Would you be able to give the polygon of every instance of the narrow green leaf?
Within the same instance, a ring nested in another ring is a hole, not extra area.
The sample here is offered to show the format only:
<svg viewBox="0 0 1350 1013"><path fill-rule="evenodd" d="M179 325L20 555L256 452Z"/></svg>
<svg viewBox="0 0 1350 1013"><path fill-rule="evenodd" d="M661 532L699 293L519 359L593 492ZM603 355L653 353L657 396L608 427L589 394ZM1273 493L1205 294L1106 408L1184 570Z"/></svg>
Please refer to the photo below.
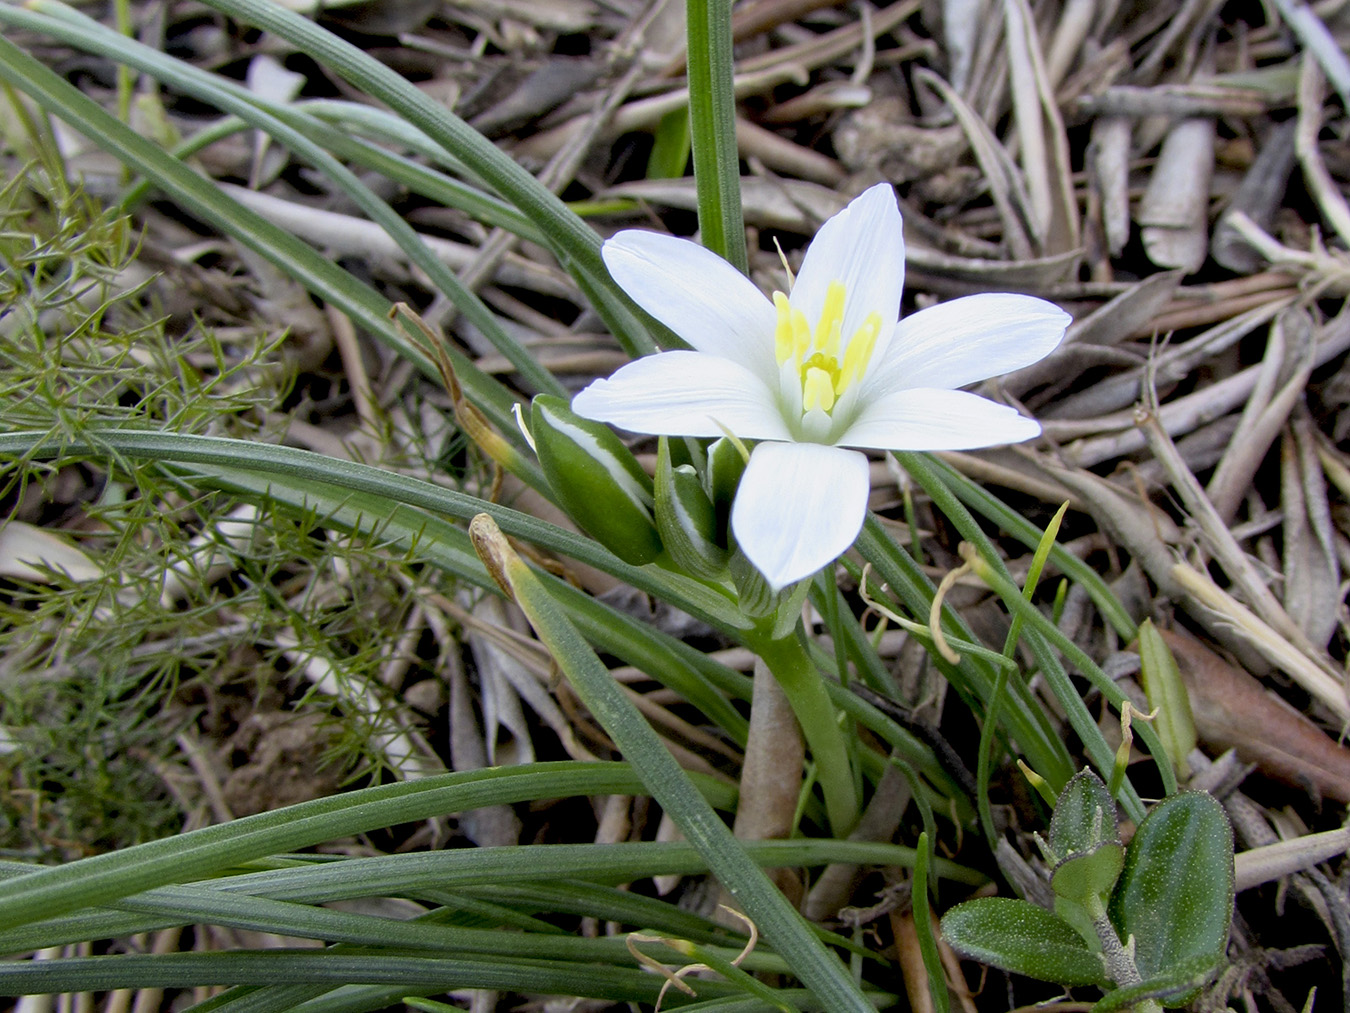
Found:
<svg viewBox="0 0 1350 1013"><path fill-rule="evenodd" d="M997 838L989 798L989 785L992 769L992 750L1009 675L1008 669L1001 668L998 672L996 682L988 702L977 752L976 796L982 830L991 849L995 847ZM1065 502L1055 514L1035 550L1023 589L1023 596L1028 602L1032 599L1045 565L1055 545L1059 530L1068 506ZM1014 619L1004 643L1003 655L1010 660L1015 660L1022 624L1020 620Z"/></svg>
<svg viewBox="0 0 1350 1013"><path fill-rule="evenodd" d="M375 99L380 100L444 148L532 221L536 222L566 270L578 265L594 286L609 278L600 256L600 237L553 193L484 136L371 55L271 0L209 0L208 5L244 22L276 34ZM606 301L595 303L618 340L633 356L657 349L646 329L634 331L627 327L636 318L608 316ZM625 295L609 282L610 297L627 303Z"/></svg>
<svg viewBox="0 0 1350 1013"><path fill-rule="evenodd" d="M10 928L88 906L102 904L158 886L208 876L233 865L280 852L306 848L330 839L469 809L552 797L641 792L641 782L626 764L560 762L533 765L527 769L499 768L435 776L415 781L370 788L305 803L58 866L44 868L0 882L0 928ZM726 790L707 780L704 784L721 793Z"/></svg>
<svg viewBox="0 0 1350 1013"><path fill-rule="evenodd" d="M1011 680L1008 687L1009 696L1004 717L1009 733L1032 766L1057 787L1066 783L1075 771L1064 742L1021 680ZM869 514L855 547L911 615L928 615L936 588L908 553L894 543L874 515ZM932 655L932 662L962 696L977 706L990 699L995 682L995 670L987 661L973 656L965 658L960 666L953 666L937 655ZM942 614L943 629L950 634L977 643L979 639L952 610L944 608Z"/></svg>
<svg viewBox="0 0 1350 1013"><path fill-rule="evenodd" d="M366 465L281 446L210 437L127 429L96 430L61 441L41 432L0 433L0 454L38 458L66 455L119 456L188 464L200 469L203 477L263 496L278 485L271 475L293 480L292 487L312 512L317 504L334 505L333 513L347 515L349 524L360 513L331 500L334 490L316 489L309 500L303 498L307 483L320 483L381 498L386 502L363 504L374 511L356 529L371 531L398 506L431 512L427 525L439 525L437 540L451 546L462 545L463 533L454 534L437 513L465 520L486 509L508 533L558 553L591 564L724 629L736 630L738 619L727 595L700 582L654 567L639 567L624 563L596 542L530 516L435 484ZM479 580L483 577L481 567L473 566Z"/></svg>
<svg viewBox="0 0 1350 1013"><path fill-rule="evenodd" d="M267 102L236 83L208 73L104 28L97 22L64 8L64 19L32 17L46 30L86 49L149 73L197 98L236 115L279 141L325 174L398 244L410 261L427 273L431 280L516 368L527 385L544 393L563 394L565 388L504 329L494 314L427 246L407 222L331 154L295 127L298 116L293 108ZM337 131L329 129L318 131L346 148ZM0 15L15 20L15 10L0 9Z"/></svg>
<svg viewBox="0 0 1350 1013"><path fill-rule="evenodd" d="M208 985L388 984L410 990L426 986L440 992L466 988L482 988L628 1001L655 1002L662 979L642 970L558 962L351 954L320 950L275 950L208 953L137 954L35 961L0 962L0 995L113 990L119 988L190 988ZM739 994L739 990L719 981L700 982L700 990L710 995Z"/></svg>
<svg viewBox="0 0 1350 1013"><path fill-rule="evenodd" d="M920 949L928 980L929 990L936 1013L946 1013L949 1009L949 999L945 974L932 925L929 900L930 884L928 870L932 847L928 831L920 832L916 846L917 860L912 880L913 916Z"/></svg>
<svg viewBox="0 0 1350 1013"><path fill-rule="evenodd" d="M749 270L741 203L739 154L737 146L731 23L731 0L687 0L687 76L689 92L689 115L700 232L704 244L744 273Z"/></svg>
<svg viewBox="0 0 1350 1013"><path fill-rule="evenodd" d="M332 986L305 984L301 985L280 985L263 987L249 986L237 986L226 989L206 1000L187 1008L193 1013L289 1013L305 1002L322 996L333 991Z"/></svg>
<svg viewBox="0 0 1350 1013"><path fill-rule="evenodd" d="M1104 773L1113 770L1114 754L1061 663L1060 653L1086 676L1118 709L1126 701L1122 690L1102 672L1097 664L1022 596L1020 589L1016 587L992 542L943 479L929 454L901 453L896 456L914 480L933 498L935 504L978 551L977 565L981 578L998 594L1014 618L1021 616L1026 624L1025 640L1095 767ZM1175 776L1153 729L1143 726L1138 734L1153 755L1167 791L1175 791ZM1142 820L1145 807L1127 780L1121 801L1131 819ZM1033 759L1032 765L1057 789L1061 783Z"/></svg>
<svg viewBox="0 0 1350 1013"><path fill-rule="evenodd" d="M1020 899L995 897L977 899L957 905L944 916L941 923L943 935L954 949L964 956L1015 973L1064 985L1106 985L1108 981L1100 956L1089 948L1073 927L1049 911Z"/></svg>
<svg viewBox="0 0 1350 1013"><path fill-rule="evenodd" d="M660 121L655 132L653 149L649 157L646 175L648 179L673 179L683 177L688 165L691 149L690 122L688 108L681 108L666 114Z"/></svg>
<svg viewBox="0 0 1350 1013"><path fill-rule="evenodd" d="M149 177L172 198L293 277L308 290L341 310L354 322L431 377L440 378L436 368L389 318L391 303L299 239L224 195L217 187L107 113L79 91L4 38L0 36L0 77L138 172ZM514 432L510 397L503 387L453 348L447 350L460 380L476 404L500 431ZM0 4L0 15L12 21L17 8Z"/></svg>
<svg viewBox="0 0 1350 1013"><path fill-rule="evenodd" d="M932 471L939 476L959 499L976 512L994 523L1029 548L1036 549L1042 542L1043 532L981 485L973 481L939 458L931 455L923 455ZM1058 570L1085 589L1103 617L1125 641L1134 640L1137 625L1098 572L1090 565L1057 543L1050 550L1050 559Z"/></svg>
<svg viewBox="0 0 1350 1013"><path fill-rule="evenodd" d="M528 845L373 856L336 861L288 863L285 867L242 873L201 884L215 890L280 900L324 903L386 895L404 890L416 892L503 883L524 883L579 878L612 885L658 875L696 875L709 871L708 858L687 842L629 842L597 848L593 845ZM898 845L819 838L750 842L737 846L754 864L769 867L797 865L815 866L841 862L911 867L915 860L915 850ZM968 883L984 881L977 872L940 860L935 867L940 876ZM712 796L720 808L731 808L735 789L720 782ZM699 784L708 791L706 778Z"/></svg>
<svg viewBox="0 0 1350 1013"><path fill-rule="evenodd" d="M975 563L981 578L997 593L1014 617L1024 616L1027 631L1025 639L1096 769L1106 773L1113 769L1115 756L1060 661L1060 654L1079 670L1118 710L1126 700L1123 692L1082 649L1022 597L991 541L946 484L927 454L902 453L897 455L908 473L929 493L938 507L954 523L964 538L977 547L979 558ZM1176 778L1166 754L1153 729L1144 723L1137 733L1152 755L1166 792L1176 791ZM1130 819L1142 820L1145 810L1135 788L1126 780L1120 801ZM1047 771L1040 770L1053 783Z"/></svg>

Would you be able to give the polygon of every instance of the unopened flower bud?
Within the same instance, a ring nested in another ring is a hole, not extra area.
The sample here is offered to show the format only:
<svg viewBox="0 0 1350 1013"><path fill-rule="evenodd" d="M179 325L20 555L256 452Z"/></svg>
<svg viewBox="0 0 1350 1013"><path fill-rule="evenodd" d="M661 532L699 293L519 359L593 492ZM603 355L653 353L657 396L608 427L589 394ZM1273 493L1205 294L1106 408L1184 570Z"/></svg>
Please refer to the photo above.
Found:
<svg viewBox="0 0 1350 1013"><path fill-rule="evenodd" d="M624 561L636 565L648 564L660 553L663 546L651 513L654 500L652 482L623 443L607 426L575 415L561 398L541 395L533 399L531 417L532 434L540 464L558 502L576 524Z"/></svg>
<svg viewBox="0 0 1350 1013"><path fill-rule="evenodd" d="M687 464L672 466L670 443L664 438L660 439L655 484L655 517L662 542L676 565L690 575L704 579L718 579L724 575L728 553L717 541L717 519L713 504L704 489L702 481L694 468Z"/></svg>

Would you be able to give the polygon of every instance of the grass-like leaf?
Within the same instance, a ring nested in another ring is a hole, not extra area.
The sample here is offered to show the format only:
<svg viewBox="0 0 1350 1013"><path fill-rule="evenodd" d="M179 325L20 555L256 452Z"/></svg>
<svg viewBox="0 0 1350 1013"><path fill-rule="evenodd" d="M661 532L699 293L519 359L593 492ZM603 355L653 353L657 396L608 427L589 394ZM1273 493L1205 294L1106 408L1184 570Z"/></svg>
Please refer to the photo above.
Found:
<svg viewBox="0 0 1350 1013"><path fill-rule="evenodd" d="M689 121L702 243L744 272L748 271L748 259L741 205L739 152L737 147L731 21L731 0L688 0L686 5L687 37L686 55L689 90Z"/></svg>

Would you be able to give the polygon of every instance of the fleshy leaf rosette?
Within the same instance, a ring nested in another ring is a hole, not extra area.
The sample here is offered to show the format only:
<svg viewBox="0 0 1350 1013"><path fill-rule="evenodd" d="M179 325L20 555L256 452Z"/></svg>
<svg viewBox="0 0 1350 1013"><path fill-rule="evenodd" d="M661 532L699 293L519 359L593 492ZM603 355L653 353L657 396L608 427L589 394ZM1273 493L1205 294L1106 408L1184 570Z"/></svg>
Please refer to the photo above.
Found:
<svg viewBox="0 0 1350 1013"><path fill-rule="evenodd" d="M1017 294L981 294L950 300L899 319L905 260L901 217L891 185L879 183L823 224L808 249L791 291L767 298L730 264L692 241L651 232L624 230L603 244L603 258L613 278L640 306L691 346L638 359L581 391L571 405L576 413L638 433L713 438L728 434L756 443L734 499L730 527L740 549L776 590L808 576L848 549L862 527L869 489L868 459L855 448L920 451L970 449L1024 441L1039 435L1040 425L1011 408L957 388L1034 363L1058 346L1071 317L1048 301Z"/></svg>

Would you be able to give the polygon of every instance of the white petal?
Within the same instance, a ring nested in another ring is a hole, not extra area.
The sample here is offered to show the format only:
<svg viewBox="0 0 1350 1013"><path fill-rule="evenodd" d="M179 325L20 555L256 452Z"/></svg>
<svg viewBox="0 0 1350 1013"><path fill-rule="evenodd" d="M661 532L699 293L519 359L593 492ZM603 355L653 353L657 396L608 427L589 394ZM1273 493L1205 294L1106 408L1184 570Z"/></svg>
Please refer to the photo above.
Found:
<svg viewBox="0 0 1350 1013"><path fill-rule="evenodd" d="M823 225L809 246L790 297L791 304L802 311L813 328L817 325L830 281L842 281L846 290L842 335L847 341L871 313L879 313L884 327L897 321L904 279L905 252L901 219L892 185L884 182L868 189Z"/></svg>
<svg viewBox="0 0 1350 1013"><path fill-rule="evenodd" d="M1040 360L1058 346L1072 317L1050 302L1029 296L1003 293L986 293L956 299L913 313L900 321L885 352L866 379L868 389L880 393L915 387L955 388L1018 369Z"/></svg>
<svg viewBox="0 0 1350 1013"><path fill-rule="evenodd" d="M837 440L842 445L895 450L947 450L972 449L1025 441L1040 434L1040 425L1009 407L968 392L926 388L897 391L866 404L857 419Z"/></svg>
<svg viewBox="0 0 1350 1013"><path fill-rule="evenodd" d="M609 378L595 381L575 396L571 409L578 414L639 433L712 437L724 436L723 428L744 439L790 439L789 432L767 387L754 373L729 360L693 351L679 350L648 356L625 365Z"/></svg>
<svg viewBox="0 0 1350 1013"><path fill-rule="evenodd" d="M735 497L731 517L732 529L739 547L775 590L814 573L848 549L859 533L865 514L869 489L868 460L860 453L814 443L763 443L755 447Z"/></svg>
<svg viewBox="0 0 1350 1013"><path fill-rule="evenodd" d="M770 301L747 278L719 256L691 241L653 232L626 229L604 243L601 254L612 277L636 303L698 351L730 359L761 374L775 363L773 354L776 313Z"/></svg>

